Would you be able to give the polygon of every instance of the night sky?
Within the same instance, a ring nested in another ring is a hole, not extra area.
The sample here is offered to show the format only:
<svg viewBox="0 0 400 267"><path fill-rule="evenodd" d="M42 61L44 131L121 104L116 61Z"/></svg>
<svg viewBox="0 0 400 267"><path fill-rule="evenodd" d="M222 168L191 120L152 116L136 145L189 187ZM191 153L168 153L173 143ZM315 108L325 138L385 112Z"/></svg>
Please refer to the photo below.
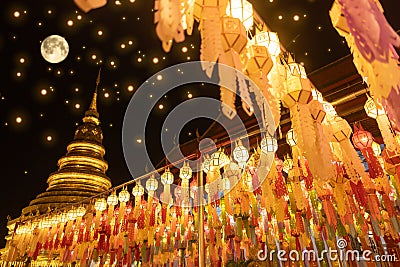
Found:
<svg viewBox="0 0 400 267"><path fill-rule="evenodd" d="M106 151L106 159L109 163L108 175L115 186L131 179L122 154L121 129L124 112L133 93L147 78L166 67L179 63L199 59L199 32L195 30L193 36L187 36L184 43L174 44L171 53L164 53L156 36L153 21L153 0L131 0L109 1L107 6L85 14L76 7L73 0L53 1L38 0L34 1L2 0L0 4L1 15L0 44L1 61L0 104L1 159L0 163L2 180L0 199L0 244L4 244L3 238L6 232L6 220L7 214L14 218L20 215L20 210L47 187L46 181L49 174L57 169L57 160L65 154L67 144L72 140L76 125L80 122L93 94L97 73L101 65L102 73L98 104ZM281 42L295 57L298 62L303 62L309 73L350 53L347 46L331 25L328 12L333 1L319 0L252 0L252 4L271 29L278 32ZM178 89L164 98L154 110L151 123L153 140L150 149L153 153L154 162L158 162L164 157L157 149L159 133L163 119L175 105L192 97L204 95L218 96L219 92L211 87L190 86ZM40 42L53 33L63 36L69 44L70 51L66 60L57 64L47 63L40 54ZM400 30L399 0L382 0L382 4L386 12L386 16L395 30ZM194 138L196 129L204 132L207 122L186 126L179 136L180 142Z"/></svg>

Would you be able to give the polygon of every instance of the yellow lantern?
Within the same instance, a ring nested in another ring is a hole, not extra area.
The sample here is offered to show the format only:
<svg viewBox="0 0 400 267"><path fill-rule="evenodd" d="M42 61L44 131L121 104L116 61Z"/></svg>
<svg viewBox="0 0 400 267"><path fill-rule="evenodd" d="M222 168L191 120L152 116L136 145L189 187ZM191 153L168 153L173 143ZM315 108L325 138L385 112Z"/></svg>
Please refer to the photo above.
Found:
<svg viewBox="0 0 400 267"><path fill-rule="evenodd" d="M77 217L83 217L86 213L86 208L84 206L80 206L76 211Z"/></svg>
<svg viewBox="0 0 400 267"><path fill-rule="evenodd" d="M93 9L96 9L104 6L107 4L107 0L74 0L75 4L84 12L86 13Z"/></svg>
<svg viewBox="0 0 400 267"><path fill-rule="evenodd" d="M333 136L333 141L339 142L344 140L349 139L352 132L352 130L350 126L347 121L339 117L335 117L332 124Z"/></svg>
<svg viewBox="0 0 400 267"><path fill-rule="evenodd" d="M277 33L273 32L266 31L262 31L262 32L256 34L254 38L256 46L257 45L262 45L267 47L269 54L273 57L277 57L280 53L281 52L279 39Z"/></svg>
<svg viewBox="0 0 400 267"><path fill-rule="evenodd" d="M311 101L312 97L311 88L311 84L307 77L304 67L300 64L297 63L290 57L287 64L287 93L282 100L286 106L290 108L294 106L298 103L303 104L307 104Z"/></svg>
<svg viewBox="0 0 400 267"><path fill-rule="evenodd" d="M273 62L270 56L266 47L265 46L257 45L251 45L248 50L249 54L249 59L246 66L246 71L250 73L254 73L260 71L264 73L269 73L273 66Z"/></svg>
<svg viewBox="0 0 400 267"><path fill-rule="evenodd" d="M374 153L374 155L378 157L380 156L382 151L380 145L378 143L374 141L372 144L372 149Z"/></svg>
<svg viewBox="0 0 400 267"><path fill-rule="evenodd" d="M246 29L246 30L250 30L253 26L253 8L252 4L245 0L230 0L228 3L226 10L226 14L231 17L239 19L243 24Z"/></svg>
<svg viewBox="0 0 400 267"><path fill-rule="evenodd" d="M200 20L202 17L202 13L204 9L211 8L218 8L220 12L220 16L222 17L225 14L226 10L227 0L195 0L193 13L194 17L196 20Z"/></svg>
<svg viewBox="0 0 400 267"><path fill-rule="evenodd" d="M383 109L382 105L376 103L371 97L367 96L368 99L367 100L364 106L364 108L368 116L375 119L379 116L381 115L385 115L386 114L384 109Z"/></svg>
<svg viewBox="0 0 400 267"><path fill-rule="evenodd" d="M293 160L290 156L286 156L284 161L283 164L283 168L282 170L287 173L289 173L289 170L291 170L293 166Z"/></svg>
<svg viewBox="0 0 400 267"><path fill-rule="evenodd" d="M68 220L73 221L78 217L77 212L77 210L74 206L73 208L69 210L67 214Z"/></svg>
<svg viewBox="0 0 400 267"><path fill-rule="evenodd" d="M239 19L230 17L221 17L222 29L222 41L224 52L226 52L232 49L236 51L239 55L245 48L247 43L247 34L242 22Z"/></svg>
<svg viewBox="0 0 400 267"><path fill-rule="evenodd" d="M293 129L291 129L287 132L286 137L286 142L292 147L296 145L297 145L297 137Z"/></svg>
<svg viewBox="0 0 400 267"><path fill-rule="evenodd" d="M104 198L100 198L96 200L95 203L94 207L96 211L100 211L101 212L105 210L106 210L107 206L107 202Z"/></svg>
<svg viewBox="0 0 400 267"><path fill-rule="evenodd" d="M210 164L211 167L214 167L218 169L223 167L228 164L229 164L229 160L228 156L224 153L222 149L219 149L218 151L212 154Z"/></svg>
<svg viewBox="0 0 400 267"><path fill-rule="evenodd" d="M130 195L126 188L123 188L119 193L118 197L119 201L123 203L127 203L129 201L130 197Z"/></svg>
<svg viewBox="0 0 400 267"><path fill-rule="evenodd" d="M136 197L134 198L138 197L142 197L140 196L144 195L144 190L143 186L139 183L137 183L135 187L132 190L132 195Z"/></svg>
<svg viewBox="0 0 400 267"><path fill-rule="evenodd" d="M321 93L317 90L313 88L311 92L312 92L312 99L310 103L308 104L309 106L310 113L313 119L321 124L324 119L326 115L326 112L322 103L323 102L323 98Z"/></svg>
<svg viewBox="0 0 400 267"><path fill-rule="evenodd" d="M342 9L339 3L335 0L333 4L329 13L332 21L333 26L337 29L340 34L340 35L345 36L345 35L350 33L346 20L343 13L342 14Z"/></svg>
<svg viewBox="0 0 400 267"><path fill-rule="evenodd" d="M192 170L187 162L184 162L182 168L181 167L179 177L182 179L190 179L192 176Z"/></svg>
<svg viewBox="0 0 400 267"><path fill-rule="evenodd" d="M161 176L161 180L162 184L166 185L170 185L173 184L174 180L174 177L172 173L171 173L169 168L167 167L165 171Z"/></svg>
<svg viewBox="0 0 400 267"><path fill-rule="evenodd" d="M208 173L209 172L211 167L210 164L211 164L211 160L209 156L207 155L205 155L202 163L202 170L206 173Z"/></svg>
<svg viewBox="0 0 400 267"><path fill-rule="evenodd" d="M115 191L113 192L108 196L107 200L107 204L110 206L114 206L118 204L118 197L116 195Z"/></svg>

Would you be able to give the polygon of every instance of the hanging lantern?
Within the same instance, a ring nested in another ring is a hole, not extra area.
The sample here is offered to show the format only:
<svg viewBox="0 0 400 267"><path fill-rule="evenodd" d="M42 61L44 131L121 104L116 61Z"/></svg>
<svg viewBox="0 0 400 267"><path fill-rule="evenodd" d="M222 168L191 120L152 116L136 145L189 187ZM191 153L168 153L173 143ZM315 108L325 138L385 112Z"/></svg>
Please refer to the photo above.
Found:
<svg viewBox="0 0 400 267"><path fill-rule="evenodd" d="M135 202L134 211L133 213L135 218L137 218L138 217L141 200L141 199L144 194L144 189L142 185L141 186L140 181L138 181L136 185L132 190L132 194L135 198Z"/></svg>
<svg viewBox="0 0 400 267"><path fill-rule="evenodd" d="M254 38L255 42L255 44L260 45L266 46L270 55L273 57L277 57L280 53L281 52L279 39L277 33L273 32L266 31L262 31L262 32L256 34Z"/></svg>
<svg viewBox="0 0 400 267"><path fill-rule="evenodd" d="M222 179L222 187L224 191L229 191L231 188L231 184L229 179L225 177L225 178Z"/></svg>
<svg viewBox="0 0 400 267"><path fill-rule="evenodd" d="M372 149L374 153L374 155L378 157L379 156L380 156L382 151L381 148L380 144L379 144L376 142L372 142Z"/></svg>
<svg viewBox="0 0 400 267"><path fill-rule="evenodd" d="M333 141L339 142L344 140L349 139L352 132L352 130L350 126L347 121L339 117L335 117L332 124L333 136Z"/></svg>
<svg viewBox="0 0 400 267"><path fill-rule="evenodd" d="M297 63L290 57L287 64L287 93L282 100L286 106L290 108L294 106L298 103L303 104L307 104L311 101L312 97L311 90L311 84L307 77L304 67L300 64Z"/></svg>
<svg viewBox="0 0 400 267"><path fill-rule="evenodd" d="M211 159L210 158L208 155L205 155L203 161L202 166L202 170L206 173L208 173L210 170Z"/></svg>
<svg viewBox="0 0 400 267"><path fill-rule="evenodd" d="M153 192L157 190L158 186L158 181L156 180L154 175L150 175L152 176L146 181L146 188L149 192Z"/></svg>
<svg viewBox="0 0 400 267"><path fill-rule="evenodd" d="M229 160L228 156L224 153L222 149L219 149L217 152L213 153L210 159L210 166L218 169L223 167L228 164L229 164Z"/></svg>
<svg viewBox="0 0 400 267"><path fill-rule="evenodd" d="M173 184L174 180L174 177L172 173L171 173L169 168L167 167L165 171L161 176L161 180L162 184L166 185L170 185Z"/></svg>
<svg viewBox="0 0 400 267"><path fill-rule="evenodd" d="M226 13L226 9L225 7L227 3L227 1L225 0L195 0L193 14L194 14L194 18L199 21L202 17L202 13L204 9L211 8L215 8L219 9L220 14L221 18Z"/></svg>
<svg viewBox="0 0 400 267"><path fill-rule="evenodd" d="M84 12L86 13L93 9L96 9L104 6L107 4L107 0L74 0L75 4Z"/></svg>
<svg viewBox="0 0 400 267"><path fill-rule="evenodd" d="M190 179L192 176L192 170L187 162L184 162L182 168L181 167L179 177L182 179Z"/></svg>
<svg viewBox="0 0 400 267"><path fill-rule="evenodd" d="M77 217L81 217L80 218L84 216L86 213L86 208L84 206L80 206L76 211Z"/></svg>
<svg viewBox="0 0 400 267"><path fill-rule="evenodd" d="M107 204L110 206L114 206L118 204L118 197L117 197L115 192L116 191L112 192L113 193L109 195L107 199Z"/></svg>
<svg viewBox="0 0 400 267"><path fill-rule="evenodd" d="M273 153L274 153L277 151L278 147L277 139L269 134L268 134L262 139L261 144L261 149L264 154Z"/></svg>
<svg viewBox="0 0 400 267"><path fill-rule="evenodd" d="M361 124L359 129L358 130L356 125L354 125L355 130L352 139L353 143L355 147L361 150L364 149L372 147L373 139L372 134L369 132L362 129Z"/></svg>
<svg viewBox="0 0 400 267"><path fill-rule="evenodd" d="M312 88L311 92L312 94L312 100L318 101L318 102L322 103L323 101L322 93L317 90L318 89Z"/></svg>
<svg viewBox="0 0 400 267"><path fill-rule="evenodd" d="M252 4L245 0L230 0L228 3L226 10L226 14L231 17L239 19L243 24L246 29L246 30L250 30L253 26L253 8Z"/></svg>
<svg viewBox="0 0 400 267"><path fill-rule="evenodd" d="M129 201L130 197L130 195L126 188L123 188L118 195L118 198L120 202L127 203Z"/></svg>
<svg viewBox="0 0 400 267"><path fill-rule="evenodd" d="M104 198L100 198L96 200L94 207L96 211L100 211L101 212L105 210L106 210L107 206L107 202Z"/></svg>
<svg viewBox="0 0 400 267"><path fill-rule="evenodd" d="M372 98L367 95L367 99L368 98L364 106L364 108L368 116L375 119L379 116L382 115L386 115L385 111L382 106L381 104L377 105L377 103Z"/></svg>
<svg viewBox="0 0 400 267"><path fill-rule="evenodd" d="M239 140L234 150L233 151L233 156L235 160L239 163L246 163L249 158L249 153L246 147L244 147L241 141L242 140Z"/></svg>
<svg viewBox="0 0 400 267"><path fill-rule="evenodd" d="M336 1L334 1L330 11L329 12L332 22L333 26L337 29L341 36L344 36L350 33L350 31L344 15L342 12L342 8L340 4Z"/></svg>
<svg viewBox="0 0 400 267"><path fill-rule="evenodd" d="M60 223L66 223L68 220L67 212L63 212L62 214L61 212L59 219Z"/></svg>
<svg viewBox="0 0 400 267"><path fill-rule="evenodd" d="M325 117L327 121L330 121L334 119L337 115L336 111L332 104L328 103L330 102L323 101L322 104L323 108L326 113L326 115Z"/></svg>
<svg viewBox="0 0 400 267"><path fill-rule="evenodd" d="M74 206L73 208L69 210L67 214L68 220L73 221L78 217L77 214L77 210Z"/></svg>
<svg viewBox="0 0 400 267"><path fill-rule="evenodd" d="M169 168L167 167L165 171L161 176L161 181L164 186L163 197L162 201L166 203L170 203L171 199L170 189L170 185L173 184L174 180L174 177Z"/></svg>
<svg viewBox="0 0 400 267"><path fill-rule="evenodd" d="M248 73L255 73L260 71L267 74L271 70L273 66L273 62L270 56L266 47L264 46L256 45L252 45L248 48L249 58L245 68Z"/></svg>
<svg viewBox="0 0 400 267"><path fill-rule="evenodd" d="M293 166L293 160L290 156L286 156L284 161L283 164L283 168L282 170L287 173L289 173L289 170L291 170Z"/></svg>
<svg viewBox="0 0 400 267"><path fill-rule="evenodd" d="M295 133L293 129L291 129L287 132L286 136L286 140L287 144L288 144L292 147L297 145L297 138Z"/></svg>
<svg viewBox="0 0 400 267"><path fill-rule="evenodd" d="M242 23L239 19L230 17L221 17L222 27L222 41L224 52L226 52L232 49L239 54L245 49L247 42L247 35L246 30Z"/></svg>

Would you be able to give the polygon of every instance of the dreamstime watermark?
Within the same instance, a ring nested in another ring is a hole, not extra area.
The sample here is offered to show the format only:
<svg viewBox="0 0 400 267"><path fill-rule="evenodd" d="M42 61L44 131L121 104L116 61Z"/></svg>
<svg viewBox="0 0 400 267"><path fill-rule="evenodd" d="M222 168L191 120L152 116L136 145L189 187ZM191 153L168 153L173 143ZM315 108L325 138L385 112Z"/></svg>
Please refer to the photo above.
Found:
<svg viewBox="0 0 400 267"><path fill-rule="evenodd" d="M259 251L257 255L259 261L273 261L275 258L282 262L291 261L321 261L325 259L328 259L332 261L355 261L378 262L392 262L400 260L394 254L390 255L389 254L379 255L375 254L369 250L365 250L361 251L355 250L345 249L347 246L347 242L344 238L337 239L337 246L339 250L328 248L319 252L314 250L304 250L300 252L296 250L272 250L268 251L267 245L264 249Z"/></svg>
<svg viewBox="0 0 400 267"><path fill-rule="evenodd" d="M227 65L210 62L193 61L171 66L155 74L140 86L132 97L127 108L123 122L122 141L124 155L129 171L134 178L145 176L149 173L153 173L159 184L156 195L160 196L162 189L160 177L156 171L157 167L152 164L146 144L146 132L149 121L150 114L160 103L166 94L178 87L190 84L201 83L214 85L225 88L224 95L230 95L233 99L244 90L237 90L237 84L246 85L250 95L257 96L263 103L261 109L251 97L241 97L248 107L253 107L257 128L262 132L275 133L275 124L268 103L258 86L243 73ZM235 142L240 138L244 147L250 152L249 140L244 122L227 104L217 99L209 97L195 97L182 102L171 110L169 112L162 126L161 132L151 132L151 139L161 139L162 150L166 156L169 163L180 169L185 159L195 173L201 171L201 162L205 154L210 155L216 150L217 146L212 139L208 138L199 141L200 158L187 160L181 151L177 141L184 126L191 121L200 118L206 118L217 122L226 132L231 144L230 152L235 148ZM265 157L262 168L258 168L259 172L264 169L266 173L259 173L259 185L265 177L274 159L274 152L268 152ZM173 198L175 192L183 188L173 183L169 188ZM208 186L221 188L216 183L221 179L217 179ZM206 75L205 68L214 70L210 77ZM224 116L222 111L229 112L234 115L230 118ZM203 205L202 201L190 203L189 206ZM231 189L236 185L237 181L229 185ZM213 200L220 198L220 194L213 196ZM147 179L140 182L144 187ZM242 176L238 175L238 181ZM206 191L204 187L202 192Z"/></svg>

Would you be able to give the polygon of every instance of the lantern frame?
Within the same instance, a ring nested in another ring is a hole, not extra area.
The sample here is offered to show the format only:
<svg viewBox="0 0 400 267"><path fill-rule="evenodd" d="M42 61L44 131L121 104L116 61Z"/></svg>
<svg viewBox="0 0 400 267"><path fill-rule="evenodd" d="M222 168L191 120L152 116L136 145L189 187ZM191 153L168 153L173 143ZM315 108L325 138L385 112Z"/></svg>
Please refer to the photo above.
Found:
<svg viewBox="0 0 400 267"><path fill-rule="evenodd" d="M292 147L297 145L297 136L292 127L287 133L286 136L286 143L290 145Z"/></svg>
<svg viewBox="0 0 400 267"><path fill-rule="evenodd" d="M161 180L162 184L166 184L170 185L173 184L174 180L174 176L170 171L169 167L167 167L165 171L161 176Z"/></svg>
<svg viewBox="0 0 400 267"><path fill-rule="evenodd" d="M150 175L152 176L146 181L146 189L149 191L156 191L158 188L158 181L156 180L154 175Z"/></svg>

